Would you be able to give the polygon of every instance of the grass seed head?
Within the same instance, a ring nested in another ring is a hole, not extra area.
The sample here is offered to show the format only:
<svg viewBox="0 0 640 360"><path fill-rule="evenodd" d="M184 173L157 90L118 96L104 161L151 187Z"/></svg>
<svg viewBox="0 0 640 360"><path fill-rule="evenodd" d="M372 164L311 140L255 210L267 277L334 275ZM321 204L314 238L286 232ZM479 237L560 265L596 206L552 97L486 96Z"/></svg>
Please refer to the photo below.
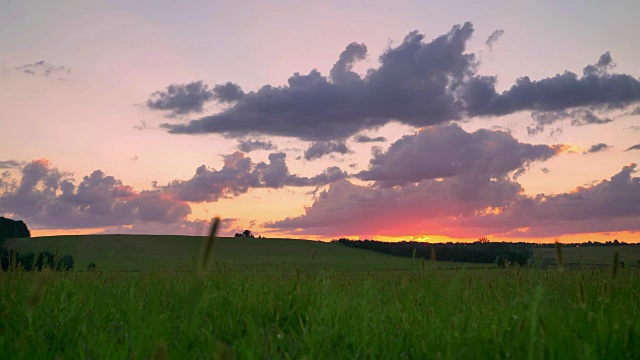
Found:
<svg viewBox="0 0 640 360"><path fill-rule="evenodd" d="M557 258L558 268L561 272L564 268L564 262L563 257L562 244L560 244L557 240L555 243L556 253L557 251Z"/></svg>
<svg viewBox="0 0 640 360"><path fill-rule="evenodd" d="M216 234L221 219L217 217L212 220L212 225L209 237L204 240L202 248L200 254L200 260L198 268L199 272L203 274L207 272L209 268L209 263L212 256L213 251L215 242Z"/></svg>
<svg viewBox="0 0 640 360"><path fill-rule="evenodd" d="M617 275L618 269L620 265L619 256L619 252L615 250L614 254L612 268L612 279L615 279Z"/></svg>

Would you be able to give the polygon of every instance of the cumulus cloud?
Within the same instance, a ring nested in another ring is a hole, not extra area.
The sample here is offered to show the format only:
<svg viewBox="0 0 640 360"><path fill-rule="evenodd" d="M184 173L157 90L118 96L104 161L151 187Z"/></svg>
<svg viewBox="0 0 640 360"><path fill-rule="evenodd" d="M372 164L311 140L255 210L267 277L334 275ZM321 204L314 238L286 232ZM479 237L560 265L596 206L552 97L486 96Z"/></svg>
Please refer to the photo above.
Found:
<svg viewBox="0 0 640 360"><path fill-rule="evenodd" d="M640 150L640 144L635 144L637 145L634 145L625 150L626 151L636 150Z"/></svg>
<svg viewBox="0 0 640 360"><path fill-rule="evenodd" d="M145 104L151 109L160 110L171 110L171 116L187 114L193 112L199 113L203 111L203 107L205 103L213 99L215 95L202 81L197 81L186 84L174 84L170 85L164 90L154 92Z"/></svg>
<svg viewBox="0 0 640 360"><path fill-rule="evenodd" d="M241 151L224 156L224 166L219 170L208 168L203 165L197 169L195 174L190 180L176 180L161 188L179 200L198 202L209 201L216 201L221 198L231 196L237 196L247 192L252 188L281 188L285 186L318 186L327 184L348 177L347 173L336 167L327 168L320 174L311 178L290 174L286 161L286 153L270 153L269 158L269 163L261 162L255 163Z"/></svg>
<svg viewBox="0 0 640 360"><path fill-rule="evenodd" d="M224 166L220 171L203 166L199 167L191 179L184 181L176 180L164 186L156 186L151 190L137 191L132 187L98 169L76 182L70 174L62 172L45 159L35 160L20 167L21 176L19 181L9 179L9 174L0 175L0 214L13 214L22 218L37 228L82 228L111 227L148 229L153 224L162 224L166 230L175 225L172 233L185 231L198 224L186 218L191 212L190 202L216 201L222 197L236 196L247 192L252 188L281 188L285 186L322 186L345 178L349 175L337 167L330 167L314 177L302 177L290 173L285 161L286 156L283 152L269 154L269 163L260 162L256 163L242 153L238 152L224 156Z"/></svg>
<svg viewBox="0 0 640 360"><path fill-rule="evenodd" d="M9 169L18 168L25 164L23 163L18 161L12 160L7 160L3 161L0 161L0 169Z"/></svg>
<svg viewBox="0 0 640 360"><path fill-rule="evenodd" d="M265 226L296 234L321 234L327 236L357 235L362 236L412 234L437 234L455 237L472 238L487 235L519 237L545 237L588 232L621 231L640 231L640 178L631 176L637 171L636 163L626 166L611 178L562 194L527 196L520 184L508 174L521 171L534 161L543 161L563 151L565 146L532 145L519 142L505 132L484 130L468 133L454 125L427 128L416 134L406 136L393 143L386 152L379 151L373 156L368 169L355 175L360 179L374 181L369 185L356 185L345 179L332 184L318 195L311 206L305 207L304 214L269 223ZM542 172L549 173L548 168L542 168Z"/></svg>
<svg viewBox="0 0 640 360"><path fill-rule="evenodd" d="M274 150L278 147L270 141L266 141L257 139L256 140L250 139L239 139L237 149L242 152L247 153L258 150Z"/></svg>
<svg viewBox="0 0 640 360"><path fill-rule="evenodd" d="M374 137L374 138L364 135L358 135L354 137L354 141L358 143L362 143L379 142L386 142L387 140L386 138L382 136Z"/></svg>
<svg viewBox="0 0 640 360"><path fill-rule="evenodd" d="M170 198L157 191L149 191L135 192L132 187L125 185L121 181L98 170L85 177L76 185L70 176L52 166L47 159L31 161L21 169L21 178L17 187L8 191L4 191L0 196L0 213L11 213L23 218L37 227L74 228L96 227L131 224L137 222L154 222L168 224L183 220L191 211L189 205L184 202Z"/></svg>
<svg viewBox="0 0 640 360"><path fill-rule="evenodd" d="M484 176L488 178L504 176L513 171L523 171L532 161L543 161L561 152L565 147L561 145L533 145L519 142L511 134L501 131L479 130L470 134L456 125L438 126L426 128L416 134L404 136L390 146L387 152L377 152L370 161L368 169L355 175L362 180L374 181L381 186L388 187L408 184L427 179L445 178L465 175Z"/></svg>
<svg viewBox="0 0 640 360"><path fill-rule="evenodd" d="M215 85L213 89L213 96L218 102L223 103L233 103L239 100L244 96L244 92L242 90L239 85L235 84L236 83L226 82L228 83Z"/></svg>
<svg viewBox="0 0 640 360"><path fill-rule="evenodd" d="M423 234L438 234L456 237L472 238L487 235L519 237L546 237L580 233L612 231L638 231L640 222L640 178L631 176L636 170L636 163L623 168L621 172L590 187L580 187L572 192L548 196L542 194L532 197L524 195L519 184L504 178L491 180L479 177L456 177L440 181L428 180L400 187L385 188L354 185L346 180L338 181L321 193L310 207L306 207L303 215L266 224L267 227L295 233L322 234L330 236L359 235L365 237L376 235Z"/></svg>
<svg viewBox="0 0 640 360"><path fill-rule="evenodd" d="M44 61L38 61L36 62L22 65L15 68L17 70L26 74L37 76L43 76L48 77L52 75L63 75L71 73L71 69L63 66L54 65Z"/></svg>
<svg viewBox="0 0 640 360"><path fill-rule="evenodd" d="M333 153L346 154L350 152L349 148L344 142L334 141L328 141L324 142L314 142L304 153L304 158L307 160L314 160Z"/></svg>
<svg viewBox="0 0 640 360"><path fill-rule="evenodd" d="M588 150L584 152L584 154L591 153L601 152L609 149L611 146L605 143L599 143L591 146Z"/></svg>
<svg viewBox="0 0 640 360"><path fill-rule="evenodd" d="M600 109L618 109L640 102L640 81L631 75L610 73L614 63L609 53L604 53L597 63L585 67L581 76L566 70L561 74L535 81L525 76L518 79L510 89L499 93L495 88L497 77L477 74L479 60L475 54L466 52L467 43L474 31L472 23L453 26L449 32L430 41L425 41L425 35L411 31L398 46L388 48L379 58L379 67L368 69L363 76L353 71L354 64L367 56L366 44L350 43L340 55L327 76L314 69L307 74L294 73L284 86L263 85L259 90L244 93L235 85L228 83L230 90L237 90L238 95L229 107L215 114L195 119L187 123L167 123L160 125L171 133L220 133L230 136L253 134L279 135L313 141L343 140L365 129L375 128L392 121L418 127L477 117L506 115L521 111L532 111L540 114L551 112L545 119L539 114L540 121L547 123L569 116L575 117L574 125L606 123L612 119L598 116L594 111ZM487 41L491 45L503 33L498 29Z"/></svg>
<svg viewBox="0 0 640 360"><path fill-rule="evenodd" d="M487 39L485 43L489 48L493 48L494 44L503 36L504 32L504 30L497 29L499 30L495 30Z"/></svg>
<svg viewBox="0 0 640 360"><path fill-rule="evenodd" d="M231 107L219 113L194 120L186 124L162 124L170 133L223 133L233 135L250 133L286 136L315 141L344 139L364 129L380 126L394 119L407 124L421 126L462 118L461 110L457 105L454 93L466 78L474 74L477 63L474 55L465 53L466 42L473 33L472 23L454 26L451 31L429 42L423 41L425 36L415 31L408 34L399 46L387 49L379 58L380 67L368 70L363 77L352 71L353 63L366 57L367 48L362 44L353 43L348 45L332 68L328 78L315 69L307 74L296 73L288 79L287 85L278 87L266 85L254 92L248 92Z"/></svg>
<svg viewBox="0 0 640 360"><path fill-rule="evenodd" d="M519 78L510 89L498 94L495 89L496 77L488 76L475 77L471 79L463 91L462 99L465 103L468 114L472 116L499 116L525 110L537 112L561 112L568 109L580 107L613 108L621 108L636 103L640 100L640 81L632 76L624 74L611 74L607 71L611 68L611 58L606 52L595 65L586 66L581 77L569 71L536 81L531 80L528 76ZM580 120L587 123L603 123L585 113L586 119Z"/></svg>

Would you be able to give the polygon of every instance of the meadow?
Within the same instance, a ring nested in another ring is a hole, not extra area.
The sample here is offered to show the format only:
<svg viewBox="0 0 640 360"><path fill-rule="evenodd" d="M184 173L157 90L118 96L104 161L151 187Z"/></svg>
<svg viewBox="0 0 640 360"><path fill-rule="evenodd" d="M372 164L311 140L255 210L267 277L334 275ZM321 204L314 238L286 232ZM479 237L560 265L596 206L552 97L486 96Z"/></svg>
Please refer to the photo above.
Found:
<svg viewBox="0 0 640 360"><path fill-rule="evenodd" d="M96 261L98 271L44 272L0 272L0 353L2 358L161 359L235 358L240 359L284 358L289 359L366 358L409 359L568 359L640 359L640 271L635 267L577 268L472 268L465 265L400 258L318 242L260 239L218 239L207 272L196 271L198 240L171 254L146 242L152 238L129 237L128 241L138 244L111 244L95 239L105 262ZM79 257L78 265L90 260L94 247L80 251L70 238L34 239L28 241L43 241ZM149 261L130 271L116 271L118 264L128 266L143 258ZM167 258L153 258L149 252L156 251ZM112 249L126 247L122 254ZM108 259L116 262L110 269Z"/></svg>

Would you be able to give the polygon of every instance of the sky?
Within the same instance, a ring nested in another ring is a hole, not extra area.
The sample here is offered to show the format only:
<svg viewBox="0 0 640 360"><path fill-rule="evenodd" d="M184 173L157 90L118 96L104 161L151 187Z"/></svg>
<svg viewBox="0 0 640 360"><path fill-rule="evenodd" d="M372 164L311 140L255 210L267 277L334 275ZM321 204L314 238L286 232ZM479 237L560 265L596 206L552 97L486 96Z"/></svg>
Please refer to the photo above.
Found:
<svg viewBox="0 0 640 360"><path fill-rule="evenodd" d="M636 14L640 13L640 3L624 1L490 1L486 2L384 1L60 1L7 1L0 4L0 184L0 215L26 221L34 236L70 234L125 233L203 235L215 215L223 219L221 235L230 236L247 228L262 236L328 240L340 238L431 241L473 241L483 236L495 241L570 242L614 240L640 243L640 50Z"/></svg>

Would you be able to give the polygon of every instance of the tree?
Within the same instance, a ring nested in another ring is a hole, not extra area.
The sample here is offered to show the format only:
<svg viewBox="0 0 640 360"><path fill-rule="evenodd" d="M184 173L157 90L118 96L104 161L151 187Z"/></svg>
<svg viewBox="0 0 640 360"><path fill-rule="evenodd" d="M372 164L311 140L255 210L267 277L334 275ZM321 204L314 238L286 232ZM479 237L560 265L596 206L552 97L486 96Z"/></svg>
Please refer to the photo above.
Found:
<svg viewBox="0 0 640 360"><path fill-rule="evenodd" d="M251 232L250 230L244 230L243 232L243 236L245 237L249 237L253 238L254 236Z"/></svg>
<svg viewBox="0 0 640 360"><path fill-rule="evenodd" d="M0 217L0 241L13 238L27 238L31 236L30 232L26 224L22 220L18 220L18 221L4 217Z"/></svg>

